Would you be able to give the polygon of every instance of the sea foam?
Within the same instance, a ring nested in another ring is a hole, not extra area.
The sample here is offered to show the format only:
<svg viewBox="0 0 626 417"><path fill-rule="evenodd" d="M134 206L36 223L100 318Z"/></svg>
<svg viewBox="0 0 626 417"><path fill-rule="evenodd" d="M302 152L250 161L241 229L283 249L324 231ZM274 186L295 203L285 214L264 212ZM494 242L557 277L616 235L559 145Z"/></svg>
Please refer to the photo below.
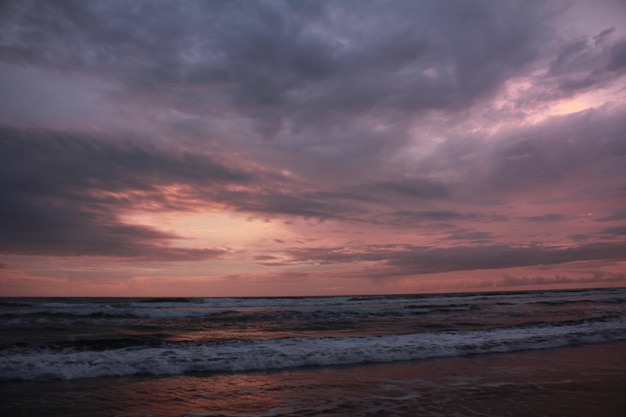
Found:
<svg viewBox="0 0 626 417"><path fill-rule="evenodd" d="M46 348L13 349L7 348L0 351L0 378L4 380L26 380L71 379L144 374L167 375L195 372L240 372L310 366L344 365L412 360L536 349L552 348L577 344L622 340L626 340L626 321L622 315L601 321L550 325L540 325L486 330L439 332L357 337L288 338L256 341L233 340L225 342L197 343L186 342L176 343L164 343L158 346L136 346L100 351L80 351L69 348L57 350Z"/></svg>

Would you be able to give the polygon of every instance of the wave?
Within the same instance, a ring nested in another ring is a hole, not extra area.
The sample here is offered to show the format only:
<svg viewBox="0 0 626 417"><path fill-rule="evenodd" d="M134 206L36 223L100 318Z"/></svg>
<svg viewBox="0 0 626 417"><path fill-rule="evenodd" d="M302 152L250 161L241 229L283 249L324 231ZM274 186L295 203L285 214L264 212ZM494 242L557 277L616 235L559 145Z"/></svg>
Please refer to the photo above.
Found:
<svg viewBox="0 0 626 417"><path fill-rule="evenodd" d="M0 298L0 311L37 309L42 315L48 312L86 310L106 312L110 310L125 308L148 309L188 308L219 309L290 308L315 307L319 308L348 306L416 305L425 306L464 305L477 303L482 304L502 303L509 304L543 302L612 302L626 302L626 288L612 288L610 289L570 290L535 292L510 292L463 294L425 294L358 296L290 297L197 298L193 297L124 298L22 298Z"/></svg>
<svg viewBox="0 0 626 417"><path fill-rule="evenodd" d="M33 345L23 342L19 342L2 346L0 346L0 351L5 350L10 352L14 352L18 349L25 350L23 349L44 350L49 352L56 351L60 352L75 351L87 351L100 352L109 350L133 347L145 347L150 346L155 347L162 344L157 338L137 337L120 337L118 338L102 338L90 339L64 340L51 342L44 345Z"/></svg>
<svg viewBox="0 0 626 417"><path fill-rule="evenodd" d="M539 324L530 326L485 330L422 333L359 337L289 338L254 341L233 340L224 342L196 343L187 342L138 345L133 341L123 340L114 348L102 350L95 346L68 347L60 350L48 348L7 349L0 351L0 380L34 380L73 379L143 374L168 375L195 372L246 372L308 366L326 366L428 359L432 358L508 352L523 350L553 348L571 345L626 340L626 320L624 315L601 321L585 321L554 325Z"/></svg>
<svg viewBox="0 0 626 417"><path fill-rule="evenodd" d="M181 304L190 303L194 303L194 298L174 297L161 297L157 298L151 298L141 299L135 302L140 303L149 304L172 303Z"/></svg>
<svg viewBox="0 0 626 417"><path fill-rule="evenodd" d="M369 318L433 313L478 310L481 306L474 304L456 304L424 303L419 305L402 303L350 304L335 303L322 305L310 302L302 305L294 305L284 302L256 307L247 301L244 307L235 302L201 303L197 302L190 304L183 301L157 301L147 300L122 304L79 304L73 305L61 304L27 305L9 309L0 309L0 317L9 318L23 317L78 318L84 317L97 318L151 318L155 319L221 317L225 320L229 318L239 321L332 318L347 320L354 318Z"/></svg>

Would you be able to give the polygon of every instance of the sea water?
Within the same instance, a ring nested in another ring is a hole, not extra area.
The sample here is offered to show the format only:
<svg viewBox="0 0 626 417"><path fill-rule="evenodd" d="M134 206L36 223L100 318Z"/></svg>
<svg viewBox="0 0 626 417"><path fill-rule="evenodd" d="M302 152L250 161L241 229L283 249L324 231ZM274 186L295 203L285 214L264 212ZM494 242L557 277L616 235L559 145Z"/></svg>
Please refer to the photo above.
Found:
<svg viewBox="0 0 626 417"><path fill-rule="evenodd" d="M11 415L201 415L410 415L420 409L420 415L445 415L449 410L441 401L432 403L437 384L459 389L450 399L472 386L499 388L539 377L526 368L522 369L511 362L506 371L493 374L490 366L475 368L475 362L527 357L532 352L543 355L574 347L614 346L604 350L619 355L626 340L626 289L614 289L468 294L257 298L0 298L0 409ZM597 376L597 386L611 382L614 390L625 368L616 365L603 364L604 376ZM424 375L435 363L442 370L426 380ZM497 415L482 409L476 413L455 411L457 415ZM371 373L382 372L386 377L372 379ZM575 374L563 379L581 383ZM611 410L605 400L597 406ZM415 375L404 373L402 369L414 369ZM541 381L552 378L544 371Z"/></svg>

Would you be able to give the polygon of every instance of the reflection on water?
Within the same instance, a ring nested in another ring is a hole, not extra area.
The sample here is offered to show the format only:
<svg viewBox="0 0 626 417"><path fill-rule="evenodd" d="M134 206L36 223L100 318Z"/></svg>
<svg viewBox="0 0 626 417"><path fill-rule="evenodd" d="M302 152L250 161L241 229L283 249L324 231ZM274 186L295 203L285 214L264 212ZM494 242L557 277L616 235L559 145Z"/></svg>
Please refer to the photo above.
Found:
<svg viewBox="0 0 626 417"><path fill-rule="evenodd" d="M52 381L2 383L0 412L8 416L64 416L68 415L109 416L315 416L441 416L446 415L469 416L585 415L621 417L626 409L623 393L626 389L626 343L620 342L561 349L388 364L300 369L286 371L232 374L204 374L167 377L132 377L97 379L62 382Z"/></svg>

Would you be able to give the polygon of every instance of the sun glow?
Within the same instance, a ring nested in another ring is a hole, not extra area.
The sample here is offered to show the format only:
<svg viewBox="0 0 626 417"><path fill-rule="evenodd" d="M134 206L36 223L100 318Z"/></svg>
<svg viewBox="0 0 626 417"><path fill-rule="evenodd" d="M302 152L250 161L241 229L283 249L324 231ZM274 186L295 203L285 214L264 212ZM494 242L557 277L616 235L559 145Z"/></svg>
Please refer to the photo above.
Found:
<svg viewBox="0 0 626 417"><path fill-rule="evenodd" d="M274 239L281 236L285 236L287 232L279 222L273 222L252 218L246 218L230 214L214 212L190 213L186 214L174 213L158 213L142 212L128 215L124 217L124 221L130 224L146 226L181 237L175 241L176 246L198 247L207 245L214 246L226 246L235 248L266 239Z"/></svg>
<svg viewBox="0 0 626 417"><path fill-rule="evenodd" d="M562 101L554 105L551 109L550 113L557 115L565 115L582 111L588 109L592 107L585 100L577 99L569 100Z"/></svg>

